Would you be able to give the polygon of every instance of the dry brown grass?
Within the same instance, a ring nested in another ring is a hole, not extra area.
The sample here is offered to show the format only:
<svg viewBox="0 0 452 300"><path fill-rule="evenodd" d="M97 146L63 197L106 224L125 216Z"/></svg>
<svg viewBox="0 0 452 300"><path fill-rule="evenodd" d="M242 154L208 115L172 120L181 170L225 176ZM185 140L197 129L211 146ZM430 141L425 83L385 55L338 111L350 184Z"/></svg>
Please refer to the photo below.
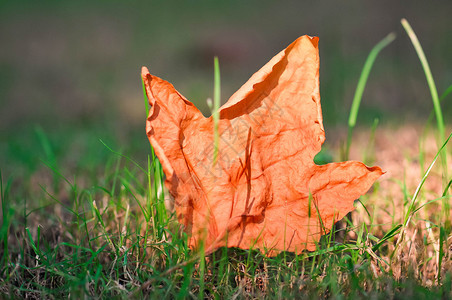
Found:
<svg viewBox="0 0 452 300"><path fill-rule="evenodd" d="M374 146L370 151L366 148L352 147L351 158L357 158L368 157L368 162L377 164L386 172L382 177L373 192L370 193L364 204L371 214L370 218L363 207L359 204L353 215L353 221L356 226L363 224L373 224L372 234L382 236L396 224L402 224L410 201L425 172L437 153L438 147L434 134L430 131L425 134L421 126L411 125L394 128L388 127L378 129L373 142ZM394 254L395 246L398 236L378 255L390 265L383 264L387 272L391 272L398 281L410 271L424 286L431 286L438 281L438 274L444 274L452 272L452 235L447 236L442 246L444 253L442 259L441 272L438 272L440 252L440 227L445 226L444 211L441 200L429 204L422 208L416 213L407 227L405 238L400 247ZM445 185L442 170L441 162L439 159L426 181L417 200L417 207L442 196ZM355 136L353 141L354 145L369 145L373 141L369 141L370 132L366 130L360 130ZM452 161L448 159L448 170L452 170Z"/></svg>

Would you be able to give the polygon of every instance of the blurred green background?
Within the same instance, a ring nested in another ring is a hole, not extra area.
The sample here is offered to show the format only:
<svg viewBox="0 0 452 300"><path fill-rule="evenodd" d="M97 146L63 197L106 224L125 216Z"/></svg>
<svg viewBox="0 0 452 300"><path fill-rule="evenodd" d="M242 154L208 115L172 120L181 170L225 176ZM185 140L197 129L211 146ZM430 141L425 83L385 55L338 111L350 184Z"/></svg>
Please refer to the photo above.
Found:
<svg viewBox="0 0 452 300"><path fill-rule="evenodd" d="M398 37L377 59L368 81L359 118L359 124L368 125L380 117L380 125L386 122L405 123L425 121L432 106L431 98L419 60L400 23L400 18L407 18L418 36L428 59L440 94L452 83L452 1L303 1L70 1L4 1L0 2L0 167L4 176L24 177L42 167L41 161L55 160L54 164L80 172L91 168L112 154L99 142L100 138L113 148L130 155L139 162L144 162L150 149L145 133L145 111L140 78L140 67L146 65L152 73L169 81L208 116L206 99L213 95L213 56L220 57L223 102L269 59L302 34L320 36L320 76L323 113L327 130L346 126L349 108L362 67L371 48L390 32L395 31ZM452 105L445 103L444 110L447 122L452 109Z"/></svg>

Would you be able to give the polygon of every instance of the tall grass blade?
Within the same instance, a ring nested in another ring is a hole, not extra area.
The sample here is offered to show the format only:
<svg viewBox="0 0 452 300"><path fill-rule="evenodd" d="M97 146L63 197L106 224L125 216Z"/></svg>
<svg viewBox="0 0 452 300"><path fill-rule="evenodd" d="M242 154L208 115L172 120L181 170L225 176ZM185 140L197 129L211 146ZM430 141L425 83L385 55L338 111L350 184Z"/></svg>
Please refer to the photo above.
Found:
<svg viewBox="0 0 452 300"><path fill-rule="evenodd" d="M447 235L444 228L441 225L440 228L439 244L438 263L437 278L437 282L439 285L441 281L442 261L445 256L444 247L444 245L447 239Z"/></svg>
<svg viewBox="0 0 452 300"><path fill-rule="evenodd" d="M7 272L7 276L9 279L8 265L10 260L8 244L8 239L9 231L11 224L11 217L14 212L9 199L9 192L12 182L11 177L8 181L4 187L1 169L0 170L0 191L2 214L2 221L0 231L0 238L4 248L3 253L1 260L0 270L0 274Z"/></svg>
<svg viewBox="0 0 452 300"><path fill-rule="evenodd" d="M439 98L435 82L432 75L429 65L421 45L415 33L410 25L406 19L402 19L401 23L408 35L415 49L420 61L424 71L431 95L434 107L438 130L440 135L439 145L441 145L445 137L445 125L443 117ZM443 162L446 180L447 178L447 155L445 150L441 155ZM450 91L445 91L447 92L443 95L444 99Z"/></svg>
<svg viewBox="0 0 452 300"><path fill-rule="evenodd" d="M166 224L167 220L167 213L166 208L164 204L164 186L163 181L164 183L163 176L164 178L162 167L159 160L157 158L153 149L151 149L152 159L152 164L154 172L154 198L156 202L156 215L157 219L155 223L159 228Z"/></svg>
<svg viewBox="0 0 452 300"><path fill-rule="evenodd" d="M42 260L44 259L44 256L34 240L30 231L28 227L26 229L25 227L26 233L27 233L31 248L32 248L36 255L37 260L41 261Z"/></svg>
<svg viewBox="0 0 452 300"><path fill-rule="evenodd" d="M201 242L200 256L199 265L199 275L200 279L199 286L199 290L198 299L204 299L205 279L205 245L204 241L205 239L204 238Z"/></svg>
<svg viewBox="0 0 452 300"><path fill-rule="evenodd" d="M448 183L444 189L442 196L444 197L445 196L448 194L448 191L452 184L452 178Z"/></svg>
<svg viewBox="0 0 452 300"><path fill-rule="evenodd" d="M448 96L452 93L452 85L450 85L444 92L440 97L439 99L440 105L442 104L447 97ZM428 128L430 124L431 123L434 116L435 116L435 112L434 107L433 109L430 113L428 118L426 122L426 127ZM426 129L423 130L426 131ZM423 136L425 135L424 133Z"/></svg>
<svg viewBox="0 0 452 300"><path fill-rule="evenodd" d="M348 160L349 156L350 146L351 146L353 130L356 124L357 117L362 97L367 81L369 75L373 65L380 51L390 44L396 37L395 33L390 33L373 48L369 54L367 58L363 68L357 85L350 112L348 123L348 130L347 141L344 160Z"/></svg>
<svg viewBox="0 0 452 300"><path fill-rule="evenodd" d="M425 126L421 135L422 137L420 140L420 149L422 149L422 140L426 138L427 132L433 119L435 115L435 111L433 107L430 113ZM447 97L448 95L452 93L452 85L450 85L444 92L444 93L440 96L439 101L441 105ZM422 169L424 164L423 163L423 152L420 153L420 159L419 164L421 167L421 171L423 175L424 170Z"/></svg>
<svg viewBox="0 0 452 300"><path fill-rule="evenodd" d="M151 172L151 162L149 154L148 157L148 166L147 179L148 187L147 194L148 208L151 214L152 224L152 229L153 237L155 240L157 236L156 229L156 219L154 209L154 202L152 197L152 193Z"/></svg>
<svg viewBox="0 0 452 300"><path fill-rule="evenodd" d="M444 100L448 95L452 93L452 86L451 84L441 96L439 100L440 103L444 101Z"/></svg>
<svg viewBox="0 0 452 300"><path fill-rule="evenodd" d="M187 299L189 295L189 291L190 285L192 281L193 267L193 263L188 263L184 268L184 274L183 278L184 278L183 282L180 288L180 290L176 297L176 299Z"/></svg>
<svg viewBox="0 0 452 300"><path fill-rule="evenodd" d="M218 157L219 139L219 113L221 92L220 75L220 70L218 57L214 57L214 88L213 107L213 111L212 116L214 124L214 151L213 164L215 165L217 161Z"/></svg>
<svg viewBox="0 0 452 300"><path fill-rule="evenodd" d="M436 116L438 129L440 133L440 139L439 143L441 144L445 136L445 127L441 108L437 90L429 65L421 45L415 33L410 25L406 19L402 19L401 23L408 35L415 49L420 61L424 71L431 94L434 107L435 114Z"/></svg>
<svg viewBox="0 0 452 300"><path fill-rule="evenodd" d="M395 226L384 235L372 248L372 251L376 251L388 240L398 234L400 229L402 226L403 225L399 224Z"/></svg>
<svg viewBox="0 0 452 300"><path fill-rule="evenodd" d="M439 133L440 137L438 142L438 146L440 146L445 137L445 125L443 117L439 98L435 82L432 75L429 65L421 45L415 33L410 25L406 19L402 19L401 23L408 35L415 49L420 61L423 68L430 91L433 103L436 118L437 122L437 126ZM443 178L447 183L448 177L447 152L445 149L440 152L440 154L443 170ZM446 221L446 228L450 229L451 224L450 217L450 206L448 198L444 198L443 203L443 208L444 214ZM446 90L445 96L447 96L448 92Z"/></svg>
<svg viewBox="0 0 452 300"><path fill-rule="evenodd" d="M145 104L146 116L147 117L148 117L150 108L149 102L146 94L146 88L143 80L141 80L142 82L142 87L144 99Z"/></svg>

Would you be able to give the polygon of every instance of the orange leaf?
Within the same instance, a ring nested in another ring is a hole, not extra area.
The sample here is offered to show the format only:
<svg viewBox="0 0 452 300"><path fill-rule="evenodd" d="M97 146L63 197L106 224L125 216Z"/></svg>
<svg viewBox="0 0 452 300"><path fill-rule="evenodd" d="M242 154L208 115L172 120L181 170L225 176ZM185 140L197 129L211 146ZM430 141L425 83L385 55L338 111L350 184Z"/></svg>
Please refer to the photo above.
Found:
<svg viewBox="0 0 452 300"><path fill-rule="evenodd" d="M364 194L383 173L379 167L369 168L359 162L351 161L318 166L312 161L325 139L319 95L319 61L317 37L302 36L277 55L249 79L220 109L218 159L214 163L214 126L212 117L206 119L193 104L176 91L170 83L150 74L147 68L143 67L142 74L151 108L147 121L147 134L166 175L166 186L174 198L177 216L189 236L189 246L196 249L203 238L207 253L221 246L244 248L257 248L271 256L285 250L300 253L303 249L314 250L321 235L329 231L333 224L354 209L353 201Z"/></svg>

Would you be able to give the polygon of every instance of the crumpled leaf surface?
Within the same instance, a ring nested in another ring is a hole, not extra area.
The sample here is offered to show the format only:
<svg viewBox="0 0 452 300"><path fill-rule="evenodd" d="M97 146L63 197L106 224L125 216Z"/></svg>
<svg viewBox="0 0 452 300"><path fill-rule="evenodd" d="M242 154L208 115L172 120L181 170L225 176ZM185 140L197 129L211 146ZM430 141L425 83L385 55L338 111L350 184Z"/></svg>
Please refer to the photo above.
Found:
<svg viewBox="0 0 452 300"><path fill-rule="evenodd" d="M258 248L272 257L282 251L300 252L305 249L314 251L321 236L329 231L333 224L354 209L353 202L368 190L377 178L384 174L378 166L370 168L359 162L349 161L318 166L312 161L325 139L319 93L319 61L317 37L302 36L278 54L256 73L220 108L218 158L214 163L214 126L212 117L206 119L195 106L178 92L170 83L150 74L147 68L143 67L142 75L151 107L147 121L147 134L166 175L166 186L174 198L177 217L189 235L189 246L196 249L204 239L206 251L212 251L219 247Z"/></svg>

